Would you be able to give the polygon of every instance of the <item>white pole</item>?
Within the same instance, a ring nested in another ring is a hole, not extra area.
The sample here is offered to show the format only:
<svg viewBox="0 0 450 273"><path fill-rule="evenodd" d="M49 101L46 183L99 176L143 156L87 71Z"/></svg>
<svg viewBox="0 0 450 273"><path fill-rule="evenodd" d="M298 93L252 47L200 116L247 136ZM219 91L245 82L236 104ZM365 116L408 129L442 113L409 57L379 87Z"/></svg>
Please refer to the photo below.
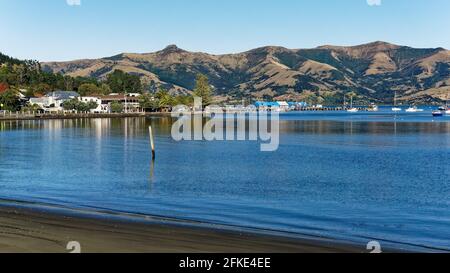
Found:
<svg viewBox="0 0 450 273"><path fill-rule="evenodd" d="M149 126L149 130L150 142L152 153L152 160L155 160L156 156L155 149L154 140L152 126Z"/></svg>

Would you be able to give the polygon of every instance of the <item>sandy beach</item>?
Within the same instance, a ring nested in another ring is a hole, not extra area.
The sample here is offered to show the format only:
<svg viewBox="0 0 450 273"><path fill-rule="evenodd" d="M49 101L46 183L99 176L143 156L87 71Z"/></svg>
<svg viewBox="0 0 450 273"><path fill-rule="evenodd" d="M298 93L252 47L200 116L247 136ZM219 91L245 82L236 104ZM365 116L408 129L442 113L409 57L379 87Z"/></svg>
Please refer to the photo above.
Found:
<svg viewBox="0 0 450 273"><path fill-rule="evenodd" d="M228 231L221 228L208 228L168 221L151 221L147 223L140 221L126 221L109 217L95 217L79 215L72 213L51 212L39 208L35 209L6 206L0 206L0 252L5 253L68 253L67 246L68 242L75 241L80 242L82 253L226 253L230 252L239 253L318 253L367 252L362 248L324 240L290 238L281 236L255 234L250 232Z"/></svg>

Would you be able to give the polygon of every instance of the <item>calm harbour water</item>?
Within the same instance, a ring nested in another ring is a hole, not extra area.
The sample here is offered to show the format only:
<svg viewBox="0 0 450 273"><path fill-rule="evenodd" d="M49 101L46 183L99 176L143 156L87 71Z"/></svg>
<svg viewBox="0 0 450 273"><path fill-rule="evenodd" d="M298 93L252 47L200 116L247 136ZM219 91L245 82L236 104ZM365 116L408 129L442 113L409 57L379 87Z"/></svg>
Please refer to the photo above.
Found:
<svg viewBox="0 0 450 273"><path fill-rule="evenodd" d="M92 119L0 122L0 199L20 200L85 209L102 209L117 212L128 212L236 226L328 237L362 243L375 239L392 246L414 250L450 250L450 116L433 119L430 112L394 115L383 111L378 113L289 113L281 115L280 130L280 148L277 152L261 153L259 142L237 142L173 141L170 135L172 119L166 118ZM148 125L153 125L156 134L157 160L152 168L149 148Z"/></svg>

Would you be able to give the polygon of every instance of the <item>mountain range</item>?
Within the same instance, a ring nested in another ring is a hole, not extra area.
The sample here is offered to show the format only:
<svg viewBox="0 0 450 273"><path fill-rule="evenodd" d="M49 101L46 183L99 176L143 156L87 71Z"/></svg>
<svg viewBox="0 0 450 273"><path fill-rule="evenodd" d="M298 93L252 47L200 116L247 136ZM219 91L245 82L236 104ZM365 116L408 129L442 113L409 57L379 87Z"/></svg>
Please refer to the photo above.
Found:
<svg viewBox="0 0 450 273"><path fill-rule="evenodd" d="M450 51L443 48L413 48L378 41L372 43L354 46L322 46L310 49L291 49L273 46L263 47L240 53L233 54L215 55L198 52L190 52L171 45L160 51L142 54L125 53L110 57L98 59L89 59L64 62L47 62L41 64L44 70L75 76L90 77L104 79L115 70L122 70L128 73L139 75L146 89L153 91L162 86L173 93L184 94L192 92L197 74L201 73L207 75L218 100L227 100L249 98L256 100L301 100L307 98L323 101L342 100L344 93L355 92L362 99L383 103L391 103L396 93L399 100L408 103L440 103L447 100L450 90Z"/></svg>

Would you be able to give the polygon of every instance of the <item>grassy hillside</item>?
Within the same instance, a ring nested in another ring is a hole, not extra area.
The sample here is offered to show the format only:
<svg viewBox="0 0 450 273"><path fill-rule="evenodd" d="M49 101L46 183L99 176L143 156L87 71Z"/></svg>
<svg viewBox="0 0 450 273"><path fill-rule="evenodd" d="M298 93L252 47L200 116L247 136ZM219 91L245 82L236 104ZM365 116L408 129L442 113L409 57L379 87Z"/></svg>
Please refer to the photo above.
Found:
<svg viewBox="0 0 450 273"><path fill-rule="evenodd" d="M234 98L249 97L253 99L276 99L281 98L302 99L306 96L318 101L331 100L336 101L343 100L343 93L352 91L357 93L360 101L392 102L395 90L399 98L420 103L427 93L426 100L439 103L441 99L434 90L445 88L450 85L450 51L441 48L429 49L418 49L381 42L350 47L326 46L310 49L302 49L294 50L281 47L264 47L237 54L216 55L185 51L173 45L157 52L144 54L132 54L126 53L103 59L53 63L43 63L43 68L49 71L66 74L71 76L92 77L103 80L116 69L140 76L148 90L155 90L162 85L173 93L189 93L193 90L196 74L206 74L214 88L216 95Z"/></svg>

